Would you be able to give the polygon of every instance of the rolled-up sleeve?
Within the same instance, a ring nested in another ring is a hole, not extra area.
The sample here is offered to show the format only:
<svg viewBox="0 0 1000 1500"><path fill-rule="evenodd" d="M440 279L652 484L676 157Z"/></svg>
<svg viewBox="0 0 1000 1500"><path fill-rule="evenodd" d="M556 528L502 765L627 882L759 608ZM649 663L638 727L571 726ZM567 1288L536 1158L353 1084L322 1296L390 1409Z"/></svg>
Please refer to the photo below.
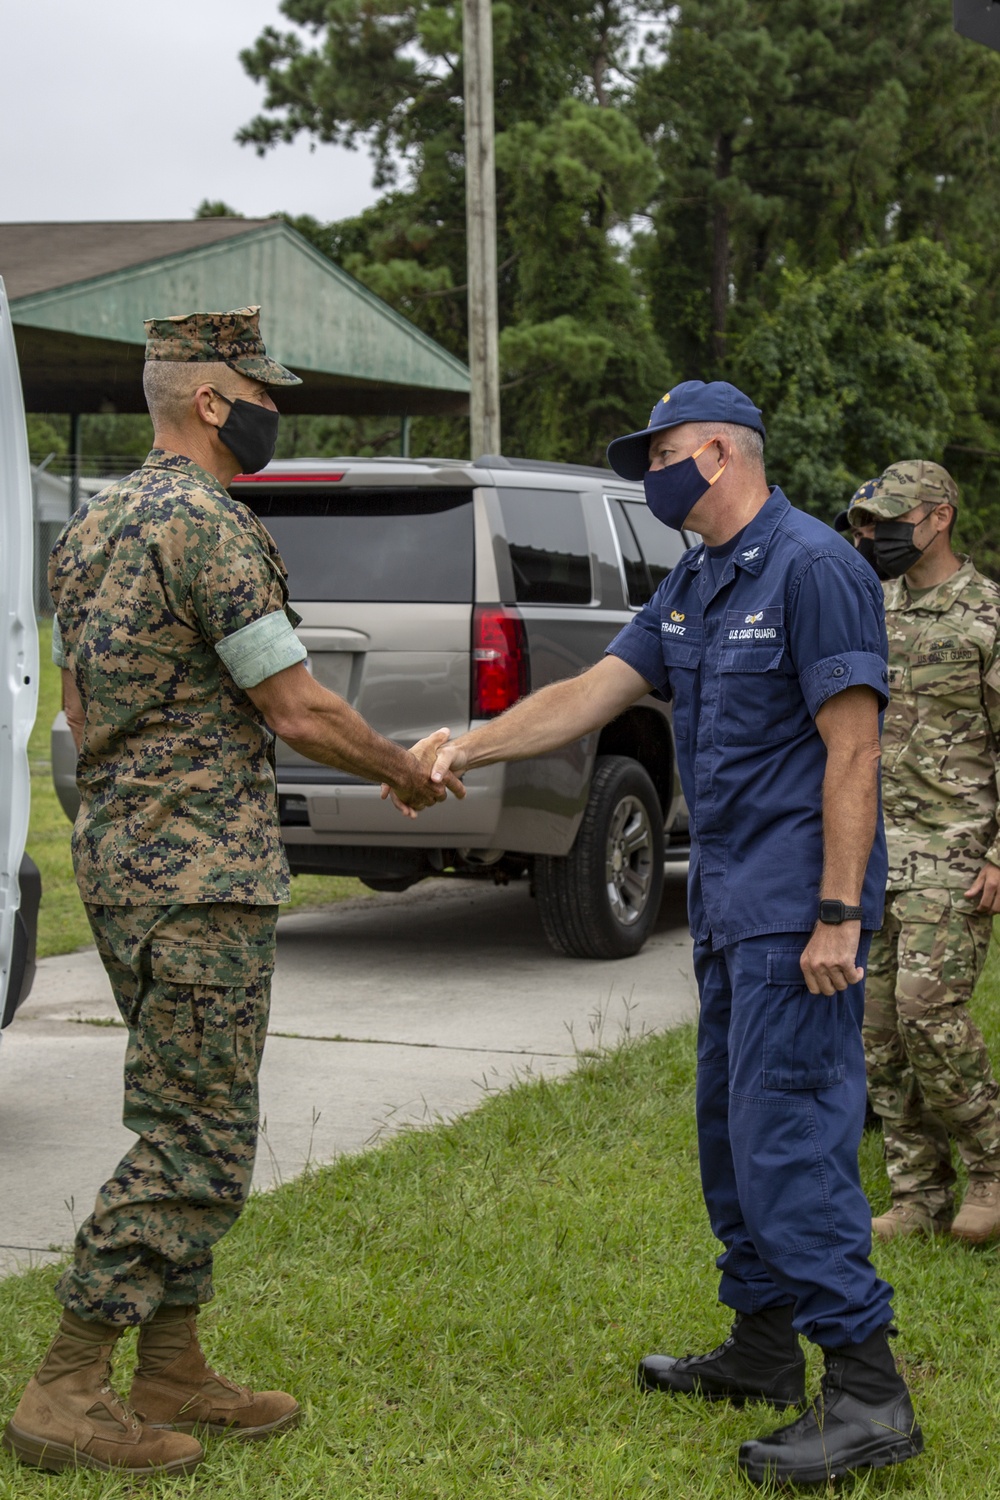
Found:
<svg viewBox="0 0 1000 1500"><path fill-rule="evenodd" d="M802 573L793 602L789 645L808 710L813 718L827 700L849 687L866 686L876 692L881 712L888 704L888 650L881 587L866 562L825 554L813 560Z"/></svg>
<svg viewBox="0 0 1000 1500"><path fill-rule="evenodd" d="M54 615L51 651L53 663L61 669L66 669L70 665L64 648L58 617Z"/></svg>
<svg viewBox="0 0 1000 1500"><path fill-rule="evenodd" d="M279 564L267 554L252 536L229 537L207 560L194 581L191 592L191 606L198 625L239 687L246 689L306 658L306 650L295 635L287 604L287 587Z"/></svg>
<svg viewBox="0 0 1000 1500"><path fill-rule="evenodd" d="M657 696L666 699L670 696L669 681L661 644L661 618L657 593L606 647L605 654L616 656L630 666L652 686Z"/></svg>
<svg viewBox="0 0 1000 1500"><path fill-rule="evenodd" d="M282 609L266 615L216 643L216 652L238 686L244 690L256 686L268 677L304 660L308 654Z"/></svg>
<svg viewBox="0 0 1000 1500"><path fill-rule="evenodd" d="M800 675L800 684L810 713L813 717L826 701L849 686L869 686L878 694L880 710L888 703L887 671L885 662L875 654L856 652L836 655L817 662Z"/></svg>

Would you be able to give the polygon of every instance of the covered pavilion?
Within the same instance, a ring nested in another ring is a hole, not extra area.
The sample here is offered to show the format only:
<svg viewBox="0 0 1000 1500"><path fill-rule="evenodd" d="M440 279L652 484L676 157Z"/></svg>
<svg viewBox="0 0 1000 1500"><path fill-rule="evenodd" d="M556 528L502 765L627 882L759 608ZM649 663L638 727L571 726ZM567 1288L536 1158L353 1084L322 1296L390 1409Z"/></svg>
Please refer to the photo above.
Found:
<svg viewBox="0 0 1000 1500"><path fill-rule="evenodd" d="M282 390L281 409L290 414L397 415L403 419L404 446L411 416L468 412L469 372L456 358L322 254L283 220L203 219L158 222L0 224L0 269L10 301L26 407L31 411L69 413L73 419L86 412L142 413L143 319L199 310L224 310L259 302L267 351L302 377L303 385Z"/></svg>

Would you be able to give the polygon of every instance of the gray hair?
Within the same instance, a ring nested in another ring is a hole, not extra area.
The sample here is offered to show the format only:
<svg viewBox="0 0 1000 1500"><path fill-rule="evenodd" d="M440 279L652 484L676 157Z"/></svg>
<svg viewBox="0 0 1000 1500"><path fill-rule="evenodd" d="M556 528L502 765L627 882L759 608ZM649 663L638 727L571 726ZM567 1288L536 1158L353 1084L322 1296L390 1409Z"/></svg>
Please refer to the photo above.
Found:
<svg viewBox="0 0 1000 1500"><path fill-rule="evenodd" d="M227 385L232 386L232 371L225 363L208 361L170 361L148 360L144 364L143 383L144 395L155 428L171 429L183 425L190 415L192 398L199 386L206 384L216 386L222 394L227 394Z"/></svg>
<svg viewBox="0 0 1000 1500"><path fill-rule="evenodd" d="M755 429L742 424L700 422L695 424L699 441L706 441L719 434L726 436L747 467L764 473L764 442L760 433Z"/></svg>

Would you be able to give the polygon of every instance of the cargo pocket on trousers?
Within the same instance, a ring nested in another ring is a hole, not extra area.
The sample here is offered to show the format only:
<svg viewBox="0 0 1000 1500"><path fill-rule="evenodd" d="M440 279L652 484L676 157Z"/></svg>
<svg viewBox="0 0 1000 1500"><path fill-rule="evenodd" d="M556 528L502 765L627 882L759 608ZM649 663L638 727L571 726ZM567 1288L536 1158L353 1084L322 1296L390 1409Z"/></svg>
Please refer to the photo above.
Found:
<svg viewBox="0 0 1000 1500"><path fill-rule="evenodd" d="M813 1090L841 1083L845 1076L845 1048L846 1004L844 995L812 995L807 989L799 962L801 950L771 950L767 956L766 990L763 1059L763 1088L778 1090Z"/></svg>
<svg viewBox="0 0 1000 1500"><path fill-rule="evenodd" d="M248 1015L248 987L257 987L262 956L254 947L234 945L193 945L160 940L150 944L150 972L155 983L150 997L159 1014L148 1019L163 1026L162 1053L165 1074L163 1092L171 1096L224 1103L246 1090L256 1078L257 1060L254 1019Z"/></svg>

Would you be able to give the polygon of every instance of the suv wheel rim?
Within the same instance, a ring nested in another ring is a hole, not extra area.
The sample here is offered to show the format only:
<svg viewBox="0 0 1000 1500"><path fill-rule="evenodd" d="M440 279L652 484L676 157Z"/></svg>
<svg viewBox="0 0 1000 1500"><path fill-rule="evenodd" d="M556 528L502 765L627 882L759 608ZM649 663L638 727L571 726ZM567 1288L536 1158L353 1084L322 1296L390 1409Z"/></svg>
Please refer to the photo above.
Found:
<svg viewBox="0 0 1000 1500"><path fill-rule="evenodd" d="M608 833L605 877L610 908L615 920L625 926L631 926L639 919L647 903L653 874L653 832L646 809L637 797L628 794L614 808Z"/></svg>

